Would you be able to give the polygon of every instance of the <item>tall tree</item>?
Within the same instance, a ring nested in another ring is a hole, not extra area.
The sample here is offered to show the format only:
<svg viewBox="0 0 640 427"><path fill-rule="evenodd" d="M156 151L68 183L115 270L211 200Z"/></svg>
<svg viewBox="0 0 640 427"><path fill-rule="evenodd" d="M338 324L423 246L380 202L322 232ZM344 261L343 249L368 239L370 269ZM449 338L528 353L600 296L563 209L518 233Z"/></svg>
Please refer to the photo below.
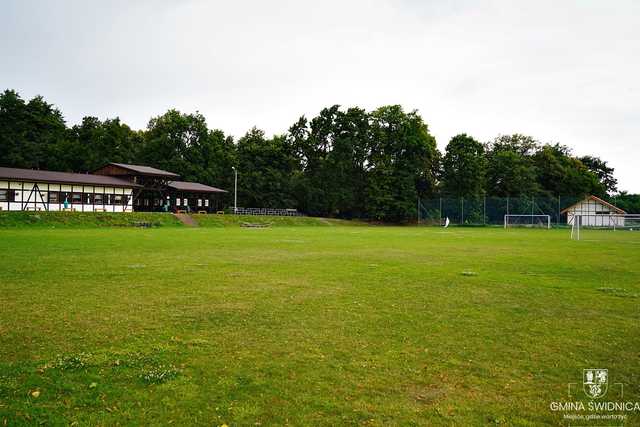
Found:
<svg viewBox="0 0 640 427"><path fill-rule="evenodd" d="M363 217L366 213L366 189L368 184L367 179L368 174L367 167L368 159L371 154L371 128L369 120L369 116L365 110L358 108L350 108L345 112L338 112L335 122L336 129L332 152L327 156L326 166L329 172L328 174L331 204L330 208L336 215L344 217Z"/></svg>
<svg viewBox="0 0 640 427"><path fill-rule="evenodd" d="M438 155L435 138L431 136L426 125L416 111L405 113L399 105L380 107L371 114L373 142L369 161L370 173L368 192L368 211L371 218L394 221L406 220L416 215L416 201L419 194L418 190L431 191L435 183L435 174Z"/></svg>
<svg viewBox="0 0 640 427"><path fill-rule="evenodd" d="M538 146L534 138L518 134L504 135L498 137L487 146L486 193L493 196L529 196L538 194L539 188L536 180L537 172L532 156Z"/></svg>
<svg viewBox="0 0 640 427"><path fill-rule="evenodd" d="M578 196L593 194L603 197L606 193L605 187L596 174L588 169L581 160L573 157L569 148L558 144L544 144L533 156L537 172L537 180L539 184L539 194L549 196L567 195Z"/></svg>
<svg viewBox="0 0 640 427"><path fill-rule="evenodd" d="M361 217L366 215L367 164L371 146L371 135L369 115L364 109L352 108L342 111L338 105L321 110L319 115L309 122L303 117L290 128L289 137L290 145L297 160L297 164L301 172L295 174L294 192L299 201L299 205L308 212L317 215L328 215L346 217Z"/></svg>
<svg viewBox="0 0 640 427"><path fill-rule="evenodd" d="M91 172L109 162L131 163L135 161L137 151L141 146L143 137L141 133L132 130L118 118L106 120L102 123L97 117L84 117L81 124L73 126L69 131L69 139L55 146L56 157L62 169L80 172Z"/></svg>
<svg viewBox="0 0 640 427"><path fill-rule="evenodd" d="M145 135L145 142L138 159L143 163L177 173L185 180L196 180L202 175L204 164L201 156L202 146L206 144L210 134L204 117L200 113L190 114L183 114L176 110L170 110L163 115L150 120Z"/></svg>
<svg viewBox="0 0 640 427"><path fill-rule="evenodd" d="M287 139L282 136L275 136L269 139L265 138L264 131L254 128L237 141L237 165L239 173L238 184L238 202L241 206L250 207L295 208L295 202L292 198L290 184L295 163L287 146Z"/></svg>
<svg viewBox="0 0 640 427"><path fill-rule="evenodd" d="M609 198L610 202L617 206L626 212L630 214L640 214L640 194L630 194L624 191L619 192L621 193L616 194Z"/></svg>
<svg viewBox="0 0 640 427"><path fill-rule="evenodd" d="M608 166L607 162L595 156L584 156L579 159L587 168L590 171L596 175L599 181L604 187L606 193L611 194L615 193L617 190L617 180L614 176L614 168Z"/></svg>
<svg viewBox="0 0 640 427"><path fill-rule="evenodd" d="M447 146L446 150L442 163L442 183L445 193L460 197L469 197L481 195L484 191L486 164L485 154L483 145L471 137L465 134L460 134L453 137Z"/></svg>
<svg viewBox="0 0 640 427"><path fill-rule="evenodd" d="M56 169L58 160L53 149L54 145L61 144L68 136L65 122L61 112L39 96L33 98L27 102L23 101L16 91L6 90L0 97L0 163L6 166L22 168L43 168Z"/></svg>

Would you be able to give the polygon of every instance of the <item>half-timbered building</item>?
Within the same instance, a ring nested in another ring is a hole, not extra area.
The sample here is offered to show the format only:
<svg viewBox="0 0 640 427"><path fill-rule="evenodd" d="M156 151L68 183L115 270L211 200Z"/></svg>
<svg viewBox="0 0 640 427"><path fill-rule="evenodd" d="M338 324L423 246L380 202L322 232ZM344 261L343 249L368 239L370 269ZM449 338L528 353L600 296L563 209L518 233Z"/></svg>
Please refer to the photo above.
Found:
<svg viewBox="0 0 640 427"><path fill-rule="evenodd" d="M11 168L0 167L0 210L69 211L96 212L131 212L133 208L133 191L141 186L135 183L109 176Z"/></svg>
<svg viewBox="0 0 640 427"><path fill-rule="evenodd" d="M212 212L223 208L220 196L227 192L221 189L194 182L180 181L178 174L146 166L111 163L90 174L86 174L0 167L0 210L23 210L105 212L158 211Z"/></svg>

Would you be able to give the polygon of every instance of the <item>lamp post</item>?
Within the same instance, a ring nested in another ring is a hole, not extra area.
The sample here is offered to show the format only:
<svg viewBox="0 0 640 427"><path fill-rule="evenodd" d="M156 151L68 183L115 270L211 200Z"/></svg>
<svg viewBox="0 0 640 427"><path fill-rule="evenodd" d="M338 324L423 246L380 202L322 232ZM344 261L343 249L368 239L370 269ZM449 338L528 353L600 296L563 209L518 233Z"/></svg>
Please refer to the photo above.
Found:
<svg viewBox="0 0 640 427"><path fill-rule="evenodd" d="M234 184L234 214L238 213L237 212L237 169L234 167L232 167L233 170L235 175Z"/></svg>

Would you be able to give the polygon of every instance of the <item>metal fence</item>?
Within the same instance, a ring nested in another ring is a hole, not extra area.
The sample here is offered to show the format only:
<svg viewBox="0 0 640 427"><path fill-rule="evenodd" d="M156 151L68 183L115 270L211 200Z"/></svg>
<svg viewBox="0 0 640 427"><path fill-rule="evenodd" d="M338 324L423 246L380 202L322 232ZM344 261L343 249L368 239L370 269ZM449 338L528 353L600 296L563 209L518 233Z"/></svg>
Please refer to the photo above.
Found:
<svg viewBox="0 0 640 427"><path fill-rule="evenodd" d="M582 200L585 196L539 197L499 197L477 196L479 197L455 198L448 198L444 197L423 199L418 199L418 222L430 224L442 224L445 218L449 218L450 222L457 225L503 225L505 215L550 215L551 225L567 225L566 214L561 214L562 210Z"/></svg>
<svg viewBox="0 0 640 427"><path fill-rule="evenodd" d="M231 208L231 213L238 215L246 215L269 216L305 216L296 209L288 209L266 208L243 208L239 207L237 208Z"/></svg>

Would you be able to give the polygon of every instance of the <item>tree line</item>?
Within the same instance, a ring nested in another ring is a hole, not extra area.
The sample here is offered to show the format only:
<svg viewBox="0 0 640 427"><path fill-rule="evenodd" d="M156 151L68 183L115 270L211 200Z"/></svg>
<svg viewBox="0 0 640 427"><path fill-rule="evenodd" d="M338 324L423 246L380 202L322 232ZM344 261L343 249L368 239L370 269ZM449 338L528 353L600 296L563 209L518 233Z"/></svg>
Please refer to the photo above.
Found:
<svg viewBox="0 0 640 427"><path fill-rule="evenodd" d="M466 134L455 135L441 154L423 118L415 111L406 112L398 105L383 106L370 112L357 107L343 109L336 105L324 109L314 118L300 117L285 133L268 137L262 130L253 128L237 140L220 130L209 128L201 113L184 114L174 109L151 119L145 130L133 130L118 118L102 120L85 116L80 124L68 127L60 111L39 96L26 101L14 90L6 90L0 97L0 166L90 173L108 162L117 162L148 165L178 173L184 180L195 181L229 190L233 189L233 166L238 169L238 205L248 207L296 208L310 215L401 221L415 217L417 197L536 196L581 195L592 194L606 198L615 195L617 182L607 162L593 156L575 157L568 147L558 144L541 143L532 137L518 134L502 135L483 143Z"/></svg>

